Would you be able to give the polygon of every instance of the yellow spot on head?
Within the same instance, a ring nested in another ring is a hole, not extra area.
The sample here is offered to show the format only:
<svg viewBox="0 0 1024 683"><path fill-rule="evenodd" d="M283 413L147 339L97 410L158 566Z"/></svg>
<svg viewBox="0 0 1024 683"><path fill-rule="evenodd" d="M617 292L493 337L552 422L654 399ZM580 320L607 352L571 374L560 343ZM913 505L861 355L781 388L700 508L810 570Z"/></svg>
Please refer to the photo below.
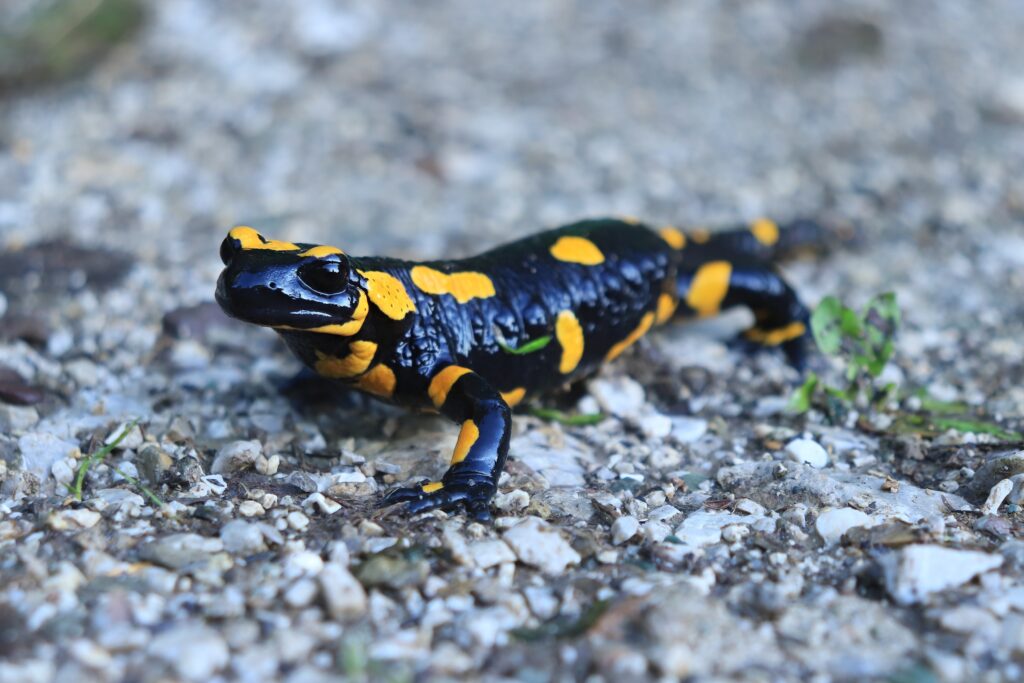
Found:
<svg viewBox="0 0 1024 683"><path fill-rule="evenodd" d="M377 364L361 377L355 386L361 390L374 395L385 398L390 398L393 394L396 384L396 377L393 371L385 365L381 364Z"/></svg>
<svg viewBox="0 0 1024 683"><path fill-rule="evenodd" d="M563 310L557 315L555 329L558 341L562 348L562 354L558 370L563 374L568 374L574 371L578 365L582 357L584 349L584 336L582 328L575 314L570 310Z"/></svg>
<svg viewBox="0 0 1024 683"><path fill-rule="evenodd" d="M472 419L464 421L451 459L450 465L454 465L463 461L479 437L480 432L478 427L474 421Z"/></svg>
<svg viewBox="0 0 1024 683"><path fill-rule="evenodd" d="M696 243L701 244L708 242L711 236L710 231L705 228L695 228L689 232L690 239Z"/></svg>
<svg viewBox="0 0 1024 683"><path fill-rule="evenodd" d="M501 396L510 407L514 407L522 401L526 393L526 389L523 387L518 387L505 392L501 392Z"/></svg>
<svg viewBox="0 0 1024 683"><path fill-rule="evenodd" d="M247 226L238 226L229 231L229 237L239 241L243 249L259 249L277 251L296 251L301 248L297 245L292 243L273 240L267 240L260 235L255 229Z"/></svg>
<svg viewBox="0 0 1024 683"><path fill-rule="evenodd" d="M381 271L358 271L367 281L367 293L371 302L385 315L394 320L402 320L408 313L417 311L415 305L401 281L391 274Z"/></svg>
<svg viewBox="0 0 1024 683"><path fill-rule="evenodd" d="M802 322L794 321L783 327L771 330L764 330L756 328L752 328L744 332L744 336L750 340L768 346L774 346L799 337L806 333L806 327Z"/></svg>
<svg viewBox="0 0 1024 683"><path fill-rule="evenodd" d="M428 394L436 408L441 408L445 402L449 392L457 380L464 375L472 372L467 368L455 365L451 365L444 368L433 377L428 388Z"/></svg>
<svg viewBox="0 0 1024 683"><path fill-rule="evenodd" d="M761 218L754 221L750 227L750 231L759 242L767 247L773 245L779 240L779 229L776 223L766 218Z"/></svg>
<svg viewBox="0 0 1024 683"><path fill-rule="evenodd" d="M719 311L722 302L728 290L732 269L731 263L725 261L712 261L700 267L692 280L686 299L687 304L701 316L713 315Z"/></svg>
<svg viewBox="0 0 1024 683"><path fill-rule="evenodd" d="M287 325L274 326L274 329L320 333L341 336L351 336L359 332L363 324L368 313L368 305L366 295L360 292L359 299L350 319L347 323L337 324L330 324L312 328L299 328Z"/></svg>
<svg viewBox="0 0 1024 683"><path fill-rule="evenodd" d="M675 227L669 226L665 226L659 232L660 237L673 248L679 250L685 247L686 243L686 237L684 233Z"/></svg>
<svg viewBox="0 0 1024 683"><path fill-rule="evenodd" d="M424 484L421 486L423 493L431 493L435 492L444 488L443 482L436 481Z"/></svg>
<svg viewBox="0 0 1024 683"><path fill-rule="evenodd" d="M654 312L647 312L643 317L637 327L624 339L613 346L606 355L606 361L611 361L618 357L619 355L643 336L652 326L655 316Z"/></svg>
<svg viewBox="0 0 1024 683"><path fill-rule="evenodd" d="M475 298L488 298L495 295L495 289L492 281L486 274L470 271L447 274L427 266L418 265L413 267L410 274L414 284L425 293L433 295L450 294L460 303L465 303Z"/></svg>
<svg viewBox="0 0 1024 683"><path fill-rule="evenodd" d="M660 324L664 323L670 319L674 313L678 304L678 300L670 294L662 293L658 299L656 314L656 322Z"/></svg>
<svg viewBox="0 0 1024 683"><path fill-rule="evenodd" d="M318 359L314 367L315 371L322 376L334 379L344 379L354 377L363 373L367 370L379 346L375 342L364 340L355 340L350 345L348 354L341 358L324 354L319 351L315 351Z"/></svg>
<svg viewBox="0 0 1024 683"><path fill-rule="evenodd" d="M621 221L625 222L632 225L637 225L641 223L641 220L635 216L629 215L623 215L619 217Z"/></svg>
<svg viewBox="0 0 1024 683"><path fill-rule="evenodd" d="M572 236L562 236L550 248L550 253L557 259L564 262L576 263L584 265L596 265L604 262L604 255L596 245L590 240L582 237Z"/></svg>
<svg viewBox="0 0 1024 683"><path fill-rule="evenodd" d="M332 246L323 245L321 246L316 246L306 250L298 255L302 257L315 257L319 258L334 254L345 254L342 250Z"/></svg>

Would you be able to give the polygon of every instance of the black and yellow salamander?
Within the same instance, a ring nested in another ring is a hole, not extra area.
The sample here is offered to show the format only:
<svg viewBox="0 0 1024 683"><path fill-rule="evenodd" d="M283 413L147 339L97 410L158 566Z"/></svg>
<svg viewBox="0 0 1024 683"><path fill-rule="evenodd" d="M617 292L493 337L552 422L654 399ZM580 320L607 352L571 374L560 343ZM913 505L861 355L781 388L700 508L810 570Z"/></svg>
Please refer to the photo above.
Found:
<svg viewBox="0 0 1024 683"><path fill-rule="evenodd" d="M249 227L232 228L220 249L225 267L217 283L216 300L231 317L275 329L301 361L323 376L347 382L359 390L401 405L438 411L461 426L450 466L441 480L391 491L383 504L407 503L411 512L463 506L476 519L489 519L489 505L509 450L512 407L527 398L593 374L601 364L612 361L653 328L672 319L710 316L736 305L751 309L756 323L742 335L750 344L781 348L794 366L803 366L808 312L772 265L773 258L791 248L818 241L822 230L814 221L798 220L781 226L764 218L736 229L712 233L702 229L653 228L631 219L594 219L550 230L466 259L413 262L388 258L350 256L337 247L271 240ZM530 344L531 353L512 353Z"/></svg>

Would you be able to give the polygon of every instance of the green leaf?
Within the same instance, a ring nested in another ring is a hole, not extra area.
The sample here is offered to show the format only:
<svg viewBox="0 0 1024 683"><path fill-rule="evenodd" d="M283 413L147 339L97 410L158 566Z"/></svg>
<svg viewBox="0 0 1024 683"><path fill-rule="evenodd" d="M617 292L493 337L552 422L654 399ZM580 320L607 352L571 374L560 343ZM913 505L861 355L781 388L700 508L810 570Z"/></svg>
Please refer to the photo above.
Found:
<svg viewBox="0 0 1024 683"><path fill-rule="evenodd" d="M547 421L551 421L572 426L581 426L597 424L606 418L604 414L600 413L569 415L555 409L537 408L533 408L528 412L532 415Z"/></svg>
<svg viewBox="0 0 1024 683"><path fill-rule="evenodd" d="M787 410L792 413L801 414L806 413L811 407L813 395L818 383L818 378L815 373L809 372L803 384L795 390L791 396L787 405Z"/></svg>
<svg viewBox="0 0 1024 683"><path fill-rule="evenodd" d="M79 467L75 480L69 491L77 500L81 501L85 475L89 469L94 464L99 465L128 435L131 431L138 423L140 419L136 418L124 428L111 443L106 445L85 459Z"/></svg>
<svg viewBox="0 0 1024 683"><path fill-rule="evenodd" d="M811 314L811 329L816 343L822 352L829 355L835 355L840 350L842 339L842 333L840 324L843 307L840 301L835 296L828 296L823 299Z"/></svg>
<svg viewBox="0 0 1024 683"><path fill-rule="evenodd" d="M515 355L524 355L536 352L548 346L553 338L549 335L528 341L528 342L517 348L512 347L499 340L498 345L505 352Z"/></svg>
<svg viewBox="0 0 1024 683"><path fill-rule="evenodd" d="M979 433L989 434L1003 440L1012 441L1020 440L1024 437L1019 433L1004 429L1000 426L992 422L981 420L936 416L931 419L935 426L941 429L953 429L960 432Z"/></svg>

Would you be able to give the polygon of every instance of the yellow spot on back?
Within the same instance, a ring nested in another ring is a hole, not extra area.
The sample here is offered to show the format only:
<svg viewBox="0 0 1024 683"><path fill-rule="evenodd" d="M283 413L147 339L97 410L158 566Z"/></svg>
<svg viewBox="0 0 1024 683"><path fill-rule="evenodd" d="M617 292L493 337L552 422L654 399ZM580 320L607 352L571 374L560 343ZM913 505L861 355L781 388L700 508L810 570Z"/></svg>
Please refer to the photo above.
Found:
<svg viewBox="0 0 1024 683"><path fill-rule="evenodd" d="M471 372L468 368L455 365L450 365L443 369L433 377L428 388L428 394L436 408L440 408L445 402L451 388L460 377Z"/></svg>
<svg viewBox="0 0 1024 683"><path fill-rule="evenodd" d="M690 239L696 243L700 244L704 244L710 239L711 235L710 231L705 228L695 228L689 232Z"/></svg>
<svg viewBox="0 0 1024 683"><path fill-rule="evenodd" d="M349 347L349 353L343 357L331 356L316 350L317 359L314 368L319 375L335 379L344 379L354 377L363 373L367 370L379 346L374 342L365 340L352 341Z"/></svg>
<svg viewBox="0 0 1024 683"><path fill-rule="evenodd" d="M367 291L370 301L385 315L394 320L402 320L408 313L417 311L415 305L401 281L391 274L381 271L358 271L367 281Z"/></svg>
<svg viewBox="0 0 1024 683"><path fill-rule="evenodd" d="M323 245L321 246L316 246L306 250L298 255L302 257L315 257L319 258L334 254L345 254L342 250L332 246Z"/></svg>
<svg viewBox="0 0 1024 683"><path fill-rule="evenodd" d="M479 429L473 420L472 419L464 421L450 462L451 466L452 465L462 462L466 457L473 446L479 437Z"/></svg>
<svg viewBox="0 0 1024 683"><path fill-rule="evenodd" d="M584 349L584 336L582 328L575 314L570 310L563 310L557 315L555 329L558 341L562 348L562 354L558 370L563 374L568 374L575 370L581 360Z"/></svg>
<svg viewBox="0 0 1024 683"><path fill-rule="evenodd" d="M637 327L624 339L613 346L606 355L606 361L612 361L649 331L655 319L655 314L652 312L647 312L643 317Z"/></svg>
<svg viewBox="0 0 1024 683"><path fill-rule="evenodd" d="M768 246L775 244L779 238L779 229L776 223L766 218L760 218L752 222L750 227L750 231L761 244Z"/></svg>
<svg viewBox="0 0 1024 683"><path fill-rule="evenodd" d="M756 328L752 328L744 332L744 336L750 340L768 346L774 346L799 337L806 333L806 327L802 322L794 321L783 327L771 330L763 330Z"/></svg>
<svg viewBox="0 0 1024 683"><path fill-rule="evenodd" d="M413 267L410 274L414 284L425 293L433 295L450 294L460 303L465 303L475 298L488 298L496 295L492 280L482 273L469 271L448 274L426 266L420 265Z"/></svg>
<svg viewBox="0 0 1024 683"><path fill-rule="evenodd" d="M685 247L686 243L686 237L684 233L677 228L670 226L665 226L659 232L660 237L673 248L679 250Z"/></svg>
<svg viewBox="0 0 1024 683"><path fill-rule="evenodd" d="M722 302L728 290L732 267L728 261L712 261L700 267L692 280L686 299L687 304L701 316L713 315L719 311Z"/></svg>
<svg viewBox="0 0 1024 683"><path fill-rule="evenodd" d="M582 237L572 236L562 236L550 248L550 253L557 259L564 262L576 263L584 265L596 265L604 262L604 255L596 245L590 240Z"/></svg>
<svg viewBox="0 0 1024 683"><path fill-rule="evenodd" d="M635 216L629 215L620 215L620 220L629 224L633 225L637 225L641 223L640 219Z"/></svg>
<svg viewBox="0 0 1024 683"><path fill-rule="evenodd" d="M390 398L393 394L396 384L396 377L394 373L390 368L383 364L377 364L361 377L356 385L361 390L374 395L386 398Z"/></svg>
<svg viewBox="0 0 1024 683"><path fill-rule="evenodd" d="M238 226L229 231L229 237L239 241L243 249L259 249L277 251L296 251L301 248L297 245L292 243L273 240L266 240L253 228L246 226Z"/></svg>
<svg viewBox="0 0 1024 683"><path fill-rule="evenodd" d="M661 324L666 322L673 316L678 304L678 299L667 293L662 293L658 299L656 314L656 323Z"/></svg>
<svg viewBox="0 0 1024 683"><path fill-rule="evenodd" d="M422 485L422 491L425 493L431 493L435 492L444 488L443 482L436 481L434 482L430 482Z"/></svg>
<svg viewBox="0 0 1024 683"><path fill-rule="evenodd" d="M510 407L514 407L522 401L526 393L526 389L523 387L518 387L505 392L501 392L501 396Z"/></svg>
<svg viewBox="0 0 1024 683"><path fill-rule="evenodd" d="M347 323L337 324L332 324L311 328L299 328L287 325L274 326L274 329L321 333L342 336L351 336L359 332L363 324L368 313L368 304L366 295L360 292L359 299L350 319Z"/></svg>

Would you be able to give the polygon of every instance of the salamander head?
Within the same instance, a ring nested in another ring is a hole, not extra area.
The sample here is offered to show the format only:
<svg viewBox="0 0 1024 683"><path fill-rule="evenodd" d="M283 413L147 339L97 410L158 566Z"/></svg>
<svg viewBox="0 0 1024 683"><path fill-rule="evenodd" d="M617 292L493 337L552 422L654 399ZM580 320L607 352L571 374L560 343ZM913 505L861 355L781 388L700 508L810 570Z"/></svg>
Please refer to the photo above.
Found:
<svg viewBox="0 0 1024 683"><path fill-rule="evenodd" d="M225 267L218 280L215 299L228 315L255 324L286 330L304 330L345 335L357 332L367 314L366 283L341 250L334 247L292 243L266 239L250 227L236 227L230 231L221 246L220 255Z"/></svg>

